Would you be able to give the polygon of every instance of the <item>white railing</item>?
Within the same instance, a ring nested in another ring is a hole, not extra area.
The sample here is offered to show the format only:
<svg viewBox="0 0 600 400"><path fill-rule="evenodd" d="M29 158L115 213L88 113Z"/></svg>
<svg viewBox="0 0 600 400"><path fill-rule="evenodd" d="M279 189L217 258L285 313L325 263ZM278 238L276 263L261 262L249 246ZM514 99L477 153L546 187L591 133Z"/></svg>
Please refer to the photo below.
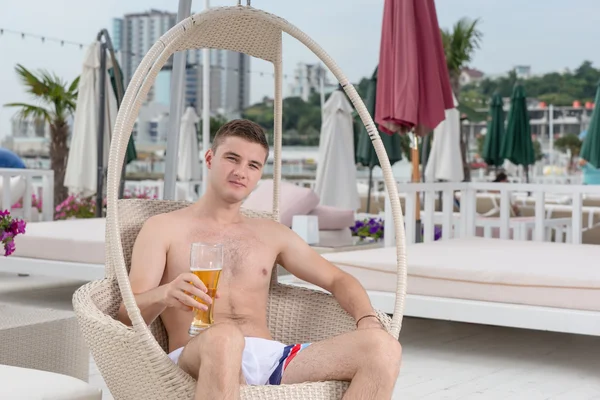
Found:
<svg viewBox="0 0 600 400"><path fill-rule="evenodd" d="M405 201L404 214L406 237L407 243L415 243L418 211L423 233L422 239L426 242L434 240L435 226L441 227L441 240L457 237L468 237L475 236L478 229L483 232L483 237L490 237L492 230L497 229L499 239L515 239L541 241L549 241L553 235L555 240L577 244L582 243L582 198L583 194L600 195L600 186L578 185L556 185L496 183L414 183L400 184L397 189ZM511 216L511 195L529 193L534 202L534 216L527 218ZM498 217L477 214L477 192L499 193ZM551 196L570 197L569 207L571 211L571 218L562 218L550 219L545 198ZM388 196L386 195L384 242L386 246L393 246L395 242L392 214ZM435 212L435 202L441 192L442 200L442 211ZM459 212L454 212L455 200L460 202ZM421 207L417 208L417 193Z"/></svg>
<svg viewBox="0 0 600 400"><path fill-rule="evenodd" d="M147 180L135 181L129 180L125 182L125 191L134 194L138 193L138 194L142 193L158 199L163 199L164 187L164 181L160 180ZM198 199L200 190L201 181L187 181L183 182L179 181L176 182L176 200L181 200L194 201Z"/></svg>
<svg viewBox="0 0 600 400"><path fill-rule="evenodd" d="M54 214L54 170L0 168L0 177L2 181L2 185L0 189L2 209L10 210L11 214L17 217L22 218L26 221L52 221ZM32 203L34 193L38 204L41 200L41 213L36 206L35 210ZM20 208L13 208L12 206L19 202L22 198L22 204Z"/></svg>

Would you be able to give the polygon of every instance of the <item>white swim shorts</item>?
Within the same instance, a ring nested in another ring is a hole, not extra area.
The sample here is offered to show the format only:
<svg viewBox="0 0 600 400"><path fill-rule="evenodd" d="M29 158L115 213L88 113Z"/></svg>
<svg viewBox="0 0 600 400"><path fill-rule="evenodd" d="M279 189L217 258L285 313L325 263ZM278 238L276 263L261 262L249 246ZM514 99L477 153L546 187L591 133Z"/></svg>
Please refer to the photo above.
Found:
<svg viewBox="0 0 600 400"><path fill-rule="evenodd" d="M293 358L302 350L307 347L310 343L302 344L286 345L276 341L253 337L246 337L242 358L242 371L248 385L280 385L283 373ZM172 351L169 356L172 361L177 364L179 358L184 347Z"/></svg>

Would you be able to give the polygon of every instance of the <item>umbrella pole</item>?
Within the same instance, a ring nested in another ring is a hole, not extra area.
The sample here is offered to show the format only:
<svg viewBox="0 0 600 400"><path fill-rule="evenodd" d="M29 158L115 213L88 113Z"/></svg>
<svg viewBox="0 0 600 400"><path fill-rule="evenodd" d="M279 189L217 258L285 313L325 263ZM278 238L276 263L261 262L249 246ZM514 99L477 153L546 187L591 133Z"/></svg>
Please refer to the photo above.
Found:
<svg viewBox="0 0 600 400"><path fill-rule="evenodd" d="M412 181L416 183L420 182L419 159L418 142L418 137L413 130L413 144L411 150L412 172ZM415 194L416 198L415 205L415 218L416 222L415 239L417 243L422 241L421 229L420 208L420 199L419 194L417 191Z"/></svg>
<svg viewBox="0 0 600 400"><path fill-rule="evenodd" d="M163 196L165 200L175 200L175 194L177 175L177 159L180 137L180 125L184 104L184 85L186 70L186 56L187 52L185 50L176 52L173 57L173 63L170 87L170 107L168 123L168 130L165 163L164 183ZM177 18L177 24L190 16L192 0L179 0Z"/></svg>
<svg viewBox="0 0 600 400"><path fill-rule="evenodd" d="M367 199L366 212L369 213L370 213L370 203L371 199L372 181L372 176L373 166L370 166L369 170L368 193Z"/></svg>
<svg viewBox="0 0 600 400"><path fill-rule="evenodd" d="M104 133L105 111L105 106L106 92L105 94L106 76L105 72L106 68L106 44L101 42L100 50L101 54L100 55L99 98L98 123L97 136L97 180L96 203L95 216L98 218L102 217L103 205L103 191L104 169Z"/></svg>

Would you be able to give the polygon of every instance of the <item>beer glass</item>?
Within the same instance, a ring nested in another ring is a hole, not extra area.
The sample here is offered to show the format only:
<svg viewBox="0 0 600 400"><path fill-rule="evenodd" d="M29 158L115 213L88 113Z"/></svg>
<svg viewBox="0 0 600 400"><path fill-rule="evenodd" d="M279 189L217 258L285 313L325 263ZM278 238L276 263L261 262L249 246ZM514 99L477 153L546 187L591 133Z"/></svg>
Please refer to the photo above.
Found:
<svg viewBox="0 0 600 400"><path fill-rule="evenodd" d="M190 270L195 275L203 282L207 289L207 293L213 301L213 303L207 305L209 309L205 310L193 308L193 321L189 329L189 335L194 336L212 325L214 321L213 318L214 301L223 264L223 246L219 244L192 243L190 255ZM203 300L195 296L192 297L197 301L205 305Z"/></svg>

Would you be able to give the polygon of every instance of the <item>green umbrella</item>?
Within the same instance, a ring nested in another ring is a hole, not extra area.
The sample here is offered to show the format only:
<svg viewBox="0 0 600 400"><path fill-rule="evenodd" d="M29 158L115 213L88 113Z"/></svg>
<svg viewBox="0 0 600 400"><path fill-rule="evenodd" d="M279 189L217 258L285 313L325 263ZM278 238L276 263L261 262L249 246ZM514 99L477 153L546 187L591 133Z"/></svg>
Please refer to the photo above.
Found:
<svg viewBox="0 0 600 400"><path fill-rule="evenodd" d="M133 161L137 159L137 153L132 135L129 140L126 152L125 163L128 164ZM119 96L116 84L116 80L113 68L109 68L108 71L110 78L112 87L114 92L117 99L117 107L119 107L122 100ZM121 87L125 90L123 83L123 76L122 69L118 65L121 79Z"/></svg>
<svg viewBox="0 0 600 400"><path fill-rule="evenodd" d="M600 83L599 83L595 99L595 106L587 132L582 144L582 147L580 153L580 157L596 168L600 168L600 89Z"/></svg>
<svg viewBox="0 0 600 400"><path fill-rule="evenodd" d="M498 93L494 93L490 106L487 127L487 132L485 136L482 154L482 157L488 166L500 167L503 163L504 159L501 154L501 144L505 133L504 126L504 119L503 102L501 97Z"/></svg>
<svg viewBox="0 0 600 400"><path fill-rule="evenodd" d="M372 184L372 173L374 166L380 166L378 158L371 140L364 125L359 119L360 127L356 130L358 134L355 159L357 163L369 168L369 180L367 204L367 214L370 209L370 199ZM386 134L379 131L382 142L391 164L401 160L402 158L401 138L398 134L390 135ZM376 97L377 79L378 68L376 68L369 82L365 101L365 105L370 115L374 118Z"/></svg>
<svg viewBox="0 0 600 400"><path fill-rule="evenodd" d="M529 117L526 102L526 95L523 86L519 84L515 86L511 99L511 107L508 115L506 131L501 143L501 149L500 153L503 158L507 159L516 165L521 165L524 167L527 181L528 183L528 166L535 163L535 157L531 135Z"/></svg>

